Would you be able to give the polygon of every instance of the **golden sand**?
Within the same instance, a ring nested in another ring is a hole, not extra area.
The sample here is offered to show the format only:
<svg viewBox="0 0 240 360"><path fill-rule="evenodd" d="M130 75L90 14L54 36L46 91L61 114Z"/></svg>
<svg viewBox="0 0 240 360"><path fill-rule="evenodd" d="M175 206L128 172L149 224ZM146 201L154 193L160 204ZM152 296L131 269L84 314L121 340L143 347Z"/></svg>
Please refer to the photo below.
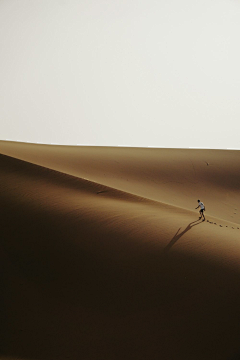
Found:
<svg viewBox="0 0 240 360"><path fill-rule="evenodd" d="M0 141L1 258L2 302L1 330L3 343L0 351L1 359L82 359L86 360L143 359L185 359L196 360L229 359L240 350L240 228L240 151L215 150L159 149L60 146L28 144ZM206 222L198 220L197 199L204 202L206 208Z"/></svg>

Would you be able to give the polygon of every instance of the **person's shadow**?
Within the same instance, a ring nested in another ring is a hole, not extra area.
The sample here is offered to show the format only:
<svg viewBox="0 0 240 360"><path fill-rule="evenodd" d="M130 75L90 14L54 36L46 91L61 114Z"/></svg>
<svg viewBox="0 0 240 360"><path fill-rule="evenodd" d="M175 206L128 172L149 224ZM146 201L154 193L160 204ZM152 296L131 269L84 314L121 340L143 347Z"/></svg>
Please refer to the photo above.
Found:
<svg viewBox="0 0 240 360"><path fill-rule="evenodd" d="M178 230L167 246L164 248L163 252L166 253L171 249L171 248L179 239L181 237L194 226L195 226L203 222L199 220L196 220L196 221L189 223L187 227L180 233L179 232L181 228L178 229ZM192 225L193 224L195 225Z"/></svg>

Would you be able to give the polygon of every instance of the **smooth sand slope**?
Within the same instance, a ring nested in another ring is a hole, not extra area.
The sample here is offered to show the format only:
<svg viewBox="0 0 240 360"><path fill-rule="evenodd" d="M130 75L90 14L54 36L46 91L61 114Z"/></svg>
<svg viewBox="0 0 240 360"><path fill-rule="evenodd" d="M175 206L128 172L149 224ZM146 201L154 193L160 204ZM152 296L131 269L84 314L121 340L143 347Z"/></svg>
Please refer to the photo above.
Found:
<svg viewBox="0 0 240 360"><path fill-rule="evenodd" d="M240 152L235 151L111 148L51 146L0 142L1 260L1 336L0 359L165 359L229 359L240 350L240 225L240 210L238 206L240 199ZM207 209L205 222L198 221L197 198L204 201Z"/></svg>
<svg viewBox="0 0 240 360"><path fill-rule="evenodd" d="M0 153L8 155L71 175L84 178L128 192L155 200L165 202L185 209L194 209L198 197L206 202L207 213L217 217L240 223L240 211L235 211L239 203L240 151L214 150L162 149L91 147L81 147L31 144L0 141Z"/></svg>

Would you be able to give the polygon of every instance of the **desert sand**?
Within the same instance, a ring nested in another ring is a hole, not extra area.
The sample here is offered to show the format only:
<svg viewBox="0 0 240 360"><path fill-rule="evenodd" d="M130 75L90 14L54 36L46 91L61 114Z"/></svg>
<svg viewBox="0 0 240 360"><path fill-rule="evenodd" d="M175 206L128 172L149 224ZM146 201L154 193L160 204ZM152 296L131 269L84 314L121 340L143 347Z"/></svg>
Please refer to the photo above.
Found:
<svg viewBox="0 0 240 360"><path fill-rule="evenodd" d="M1 261L1 336L0 359L34 359L133 360L176 360L180 359L201 360L228 360L240 353L240 151L103 147L61 146L0 141ZM198 220L197 199L204 201L206 222Z"/></svg>

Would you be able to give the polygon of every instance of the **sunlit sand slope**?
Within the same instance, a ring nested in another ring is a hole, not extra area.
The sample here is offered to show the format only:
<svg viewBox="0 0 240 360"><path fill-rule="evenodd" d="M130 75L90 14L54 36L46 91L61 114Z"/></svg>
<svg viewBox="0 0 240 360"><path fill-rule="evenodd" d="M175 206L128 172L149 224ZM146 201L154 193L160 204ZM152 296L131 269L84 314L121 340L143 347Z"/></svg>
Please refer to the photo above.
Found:
<svg viewBox="0 0 240 360"><path fill-rule="evenodd" d="M239 303L240 299L240 231L236 219L228 219L230 212L222 212L222 218L209 214L206 222L198 221L198 212L184 205L174 204L174 200L164 201L167 189L158 185L162 199L144 194L144 184L148 182L140 177L140 165L136 172L137 176L130 173L128 181L133 183L127 192L127 181L120 182L113 176L115 168L110 168L108 181L99 183L100 171L88 170L87 163L82 178L80 164L74 177L66 169L68 162L74 168L70 155L59 165L58 171L50 169L58 157L52 157L51 164L42 156L45 166L38 165L6 156L0 154L1 248L1 282L2 286L1 323L2 344L0 351L2 359L161 359L228 359L239 351L240 323ZM231 159L233 180L226 178L225 192L234 191L237 200L239 195L237 186L232 190L240 172ZM217 193L224 188L224 181L219 179L216 190L212 179L212 189ZM131 170L126 157L125 174ZM210 201L205 192L205 203ZM179 194L179 199L184 200L184 194ZM147 159L142 164L148 165Z"/></svg>
<svg viewBox="0 0 240 360"><path fill-rule="evenodd" d="M240 179L240 151L216 150L162 149L98 147L63 146L19 143L0 141L0 153L8 155L72 175L81 177L125 191L155 200L161 201L187 209L194 209L197 205L197 199L201 199L206 204L207 214L240 224L240 193L239 189Z"/></svg>

